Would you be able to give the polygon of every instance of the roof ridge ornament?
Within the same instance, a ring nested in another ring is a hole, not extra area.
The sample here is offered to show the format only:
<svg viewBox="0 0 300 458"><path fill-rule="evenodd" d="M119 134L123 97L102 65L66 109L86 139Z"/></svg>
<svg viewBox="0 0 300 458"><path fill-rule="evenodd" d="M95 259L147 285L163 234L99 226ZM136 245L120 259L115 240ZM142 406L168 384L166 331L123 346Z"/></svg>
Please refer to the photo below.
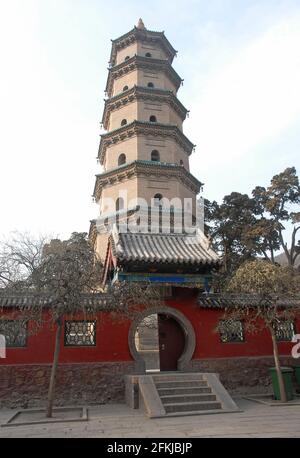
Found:
<svg viewBox="0 0 300 458"><path fill-rule="evenodd" d="M144 30L146 30L146 28L142 19L140 18L137 25L137 29Z"/></svg>

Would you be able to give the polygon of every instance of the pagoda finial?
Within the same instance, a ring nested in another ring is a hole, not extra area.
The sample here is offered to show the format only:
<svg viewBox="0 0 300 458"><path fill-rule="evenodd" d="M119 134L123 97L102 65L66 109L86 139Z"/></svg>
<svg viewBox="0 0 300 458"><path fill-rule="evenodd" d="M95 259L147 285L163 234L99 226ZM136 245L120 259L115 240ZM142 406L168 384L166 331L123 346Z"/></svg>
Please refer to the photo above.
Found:
<svg viewBox="0 0 300 458"><path fill-rule="evenodd" d="M146 28L142 19L140 18L138 22L137 28L142 30L146 30Z"/></svg>

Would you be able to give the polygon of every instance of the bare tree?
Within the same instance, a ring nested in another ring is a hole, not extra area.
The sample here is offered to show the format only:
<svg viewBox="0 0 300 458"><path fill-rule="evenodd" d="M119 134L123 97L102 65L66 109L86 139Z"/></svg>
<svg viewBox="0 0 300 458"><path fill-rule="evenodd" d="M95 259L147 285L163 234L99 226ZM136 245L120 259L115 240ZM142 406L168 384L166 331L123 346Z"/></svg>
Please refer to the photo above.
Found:
<svg viewBox="0 0 300 458"><path fill-rule="evenodd" d="M8 338L13 341L17 340L20 334L27 328L27 333L34 334L39 330L41 323L36 319L36 314L34 308L22 302L22 299L27 291L27 280L32 274L35 268L40 264L43 254L43 249L46 242L50 240L50 236L44 235L34 236L28 232L22 233L14 230L5 240L0 241L0 296L7 296L13 294L17 300L15 306L11 309L9 314L7 309L2 306L0 309L0 322L2 331L5 331ZM13 328L7 328L7 320L13 320L14 324ZM29 332L27 324L33 319L34 320Z"/></svg>
<svg viewBox="0 0 300 458"><path fill-rule="evenodd" d="M19 284L20 284L30 276L36 267L40 264L43 255L44 245L52 238L48 235L41 235L37 237L27 232L23 233L15 231L7 239L0 242L0 289L12 287L15 291Z"/></svg>
<svg viewBox="0 0 300 458"><path fill-rule="evenodd" d="M294 320L296 316L300 316L299 287L299 276L294 269L281 267L266 261L258 260L245 262L237 271L229 283L227 291L231 293L235 293L235 297L231 297L232 305L226 309L224 318L231 321L242 320L247 330L252 333L256 333L264 329L268 330L272 340L274 360L279 384L281 401L286 402L287 398L282 373L276 335L276 330L282 321L289 320Z"/></svg>
<svg viewBox="0 0 300 458"><path fill-rule="evenodd" d="M61 241L57 239L45 244L46 238L34 239L27 235L19 234L18 238L4 244L3 256L10 268L9 280L4 283L6 287L2 289L2 294L16 293L23 297L29 297L29 300L21 301L17 308L10 313L9 318L17 321L21 324L31 322L31 333L37 333L42 331L45 325L54 325L56 330L55 343L48 394L48 399L46 417L52 417L55 392L55 383L59 359L64 317L72 318L83 314L85 321L92 317L104 307L107 312L111 313L114 319L122 320L126 319L131 320L143 309L160 303L160 295L158 289L153 287L149 284L140 285L136 283L118 283L107 287L105 292L98 290L101 282L102 264L90 244L86 233L73 233L69 240Z"/></svg>
<svg viewBox="0 0 300 458"><path fill-rule="evenodd" d="M48 394L47 417L52 417L53 409L56 376L59 358L63 321L65 316L74 316L80 312L86 317L95 314L94 302L88 303L82 300L82 294L87 293L92 294L97 291L101 270L101 264L90 244L85 233L73 233L70 239L65 241L54 240L43 248L43 254L38 264L34 266L31 274L27 280L27 288L40 297L47 296L47 319L56 326L55 346ZM30 318L43 325L45 320L45 306L42 301L36 301L33 309L31 304L30 311Z"/></svg>

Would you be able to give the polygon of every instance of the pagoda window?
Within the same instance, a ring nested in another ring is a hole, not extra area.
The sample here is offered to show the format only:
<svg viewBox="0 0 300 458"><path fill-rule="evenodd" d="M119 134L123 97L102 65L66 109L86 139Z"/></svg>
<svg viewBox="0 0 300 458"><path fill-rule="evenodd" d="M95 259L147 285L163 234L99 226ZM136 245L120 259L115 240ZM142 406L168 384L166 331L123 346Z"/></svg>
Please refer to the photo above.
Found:
<svg viewBox="0 0 300 458"><path fill-rule="evenodd" d="M151 117L150 115L149 121L155 123L157 122L157 120L156 116L152 115Z"/></svg>
<svg viewBox="0 0 300 458"><path fill-rule="evenodd" d="M128 61L126 60L130 59L130 56L126 56L124 60L124 61Z"/></svg>
<svg viewBox="0 0 300 458"><path fill-rule="evenodd" d="M151 161L160 162L160 155L159 151L155 150L154 149L151 153Z"/></svg>
<svg viewBox="0 0 300 458"><path fill-rule="evenodd" d="M126 163L126 156L123 152L122 155L121 153L118 159L118 166L120 166Z"/></svg>
<svg viewBox="0 0 300 458"><path fill-rule="evenodd" d="M129 89L128 86L124 86L123 88L123 92L128 90Z"/></svg>
<svg viewBox="0 0 300 458"><path fill-rule="evenodd" d="M183 166L184 165L183 160L180 160L180 165Z"/></svg>
<svg viewBox="0 0 300 458"><path fill-rule="evenodd" d="M121 126L123 126L127 124L127 120L125 119L124 118L121 122Z"/></svg>
<svg viewBox="0 0 300 458"><path fill-rule="evenodd" d="M151 58L152 56L152 54L148 52L149 53L147 53L144 55L148 58Z"/></svg>
<svg viewBox="0 0 300 458"><path fill-rule="evenodd" d="M124 199L121 197L119 197L116 201L116 211L120 211L120 210L124 209Z"/></svg>
<svg viewBox="0 0 300 458"><path fill-rule="evenodd" d="M155 194L154 197L154 206L157 207L161 207L162 205L162 201L163 197L162 195L158 193L159 194Z"/></svg>
<svg viewBox="0 0 300 458"><path fill-rule="evenodd" d="M151 82L150 81L147 85L148 88L154 88L154 84Z"/></svg>

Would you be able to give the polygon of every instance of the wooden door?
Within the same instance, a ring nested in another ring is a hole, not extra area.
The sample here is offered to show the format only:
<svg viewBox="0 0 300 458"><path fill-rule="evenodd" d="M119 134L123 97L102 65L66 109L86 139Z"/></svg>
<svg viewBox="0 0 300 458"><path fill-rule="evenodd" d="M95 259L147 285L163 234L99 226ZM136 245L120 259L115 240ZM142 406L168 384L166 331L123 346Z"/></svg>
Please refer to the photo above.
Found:
<svg viewBox="0 0 300 458"><path fill-rule="evenodd" d="M177 371L177 366L178 360L182 354L184 350L185 342L185 337L183 329L180 325L175 319L170 316L161 314L162 315L158 315L158 325L159 345L160 367L160 371Z"/></svg>

